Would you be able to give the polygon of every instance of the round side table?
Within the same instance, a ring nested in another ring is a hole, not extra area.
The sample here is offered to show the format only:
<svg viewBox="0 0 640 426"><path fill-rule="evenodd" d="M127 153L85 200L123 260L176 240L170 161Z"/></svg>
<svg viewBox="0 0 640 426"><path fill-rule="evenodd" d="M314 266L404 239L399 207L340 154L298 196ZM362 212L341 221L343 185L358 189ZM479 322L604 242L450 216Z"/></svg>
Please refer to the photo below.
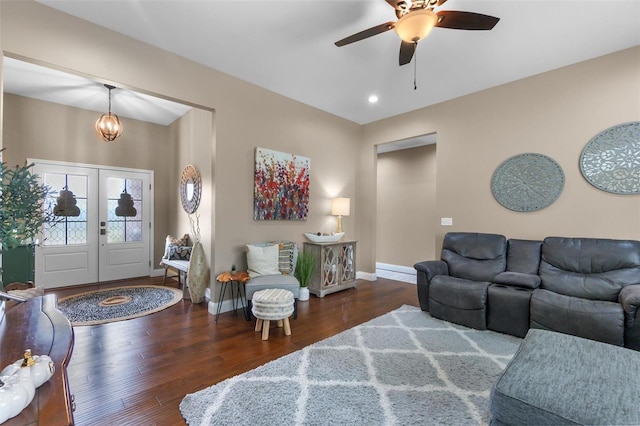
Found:
<svg viewBox="0 0 640 426"><path fill-rule="evenodd" d="M247 272L243 271L239 271L233 274L229 270L218 275L216 279L221 285L220 294L216 311L216 317L215 321L217 322L221 312L222 303L226 292L227 286L230 285L234 311L234 313L237 309L238 300L239 300L246 317L246 307L244 301L244 296L242 292L244 285L250 278ZM238 293L234 295L234 283Z"/></svg>

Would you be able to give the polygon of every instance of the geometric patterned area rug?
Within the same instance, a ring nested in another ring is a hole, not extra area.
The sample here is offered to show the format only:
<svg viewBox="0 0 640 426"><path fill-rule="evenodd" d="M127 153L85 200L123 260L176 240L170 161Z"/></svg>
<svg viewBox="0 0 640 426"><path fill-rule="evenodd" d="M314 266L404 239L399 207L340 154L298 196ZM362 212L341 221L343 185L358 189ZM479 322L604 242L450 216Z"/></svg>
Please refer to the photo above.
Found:
<svg viewBox="0 0 640 426"><path fill-rule="evenodd" d="M489 391L516 351L522 339L490 331L480 331L435 319L416 307L405 305L398 309L250 371L185 397L180 405L182 415L189 425L432 425L441 424L454 425L487 424L489 420Z"/></svg>
<svg viewBox="0 0 640 426"><path fill-rule="evenodd" d="M128 286L88 292L62 298L58 300L58 308L69 320L73 326L93 325L130 319L154 313L170 307L182 299L183 294L181 290L169 287L145 285L147 286Z"/></svg>

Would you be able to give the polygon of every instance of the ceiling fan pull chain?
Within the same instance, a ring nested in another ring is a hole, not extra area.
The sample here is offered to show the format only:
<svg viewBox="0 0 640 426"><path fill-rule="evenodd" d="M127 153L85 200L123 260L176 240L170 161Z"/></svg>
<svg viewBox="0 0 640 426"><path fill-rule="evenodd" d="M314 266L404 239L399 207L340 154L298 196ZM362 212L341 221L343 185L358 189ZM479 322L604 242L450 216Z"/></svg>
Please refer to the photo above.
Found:
<svg viewBox="0 0 640 426"><path fill-rule="evenodd" d="M417 84L416 80L417 70L417 42L415 42L416 46L414 58L414 90L417 90Z"/></svg>

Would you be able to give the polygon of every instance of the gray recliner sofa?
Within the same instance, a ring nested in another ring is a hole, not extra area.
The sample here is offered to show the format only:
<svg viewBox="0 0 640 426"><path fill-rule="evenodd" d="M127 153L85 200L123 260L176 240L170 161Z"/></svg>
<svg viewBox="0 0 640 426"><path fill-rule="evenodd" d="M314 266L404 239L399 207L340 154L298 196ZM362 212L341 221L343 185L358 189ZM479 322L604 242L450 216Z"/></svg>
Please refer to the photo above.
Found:
<svg viewBox="0 0 640 426"><path fill-rule="evenodd" d="M640 241L585 238L548 237L541 241L509 239L497 234L463 233L447 233L444 239L441 260L416 263L418 295L421 308L437 318L479 329L488 329L523 337L530 328L546 329L640 350Z"/></svg>
<svg viewBox="0 0 640 426"><path fill-rule="evenodd" d="M445 236L440 261L424 262L416 265L416 269L423 274L418 274L418 291L423 297L420 301L423 310L427 310L436 318L451 318L452 322L460 323L476 329L486 329L486 306L487 290L496 275L505 270L506 260L506 239L503 235L468 233L450 233Z"/></svg>

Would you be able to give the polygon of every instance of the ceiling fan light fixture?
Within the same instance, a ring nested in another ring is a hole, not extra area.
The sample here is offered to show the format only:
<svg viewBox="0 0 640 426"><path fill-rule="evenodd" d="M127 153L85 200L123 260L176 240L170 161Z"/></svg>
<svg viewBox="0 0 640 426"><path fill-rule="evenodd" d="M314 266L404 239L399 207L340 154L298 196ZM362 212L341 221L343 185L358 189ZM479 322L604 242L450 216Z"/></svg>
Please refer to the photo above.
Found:
<svg viewBox="0 0 640 426"><path fill-rule="evenodd" d="M425 38L437 23L438 21L438 17L432 10L426 9L419 9L410 12L402 16L395 25L395 30L399 37L405 42L414 43Z"/></svg>
<svg viewBox="0 0 640 426"><path fill-rule="evenodd" d="M102 114L95 124L96 131L103 140L107 142L113 141L123 133L123 126L116 114L111 113L111 90L116 87L106 84L104 85L109 91L109 108L108 113Z"/></svg>

